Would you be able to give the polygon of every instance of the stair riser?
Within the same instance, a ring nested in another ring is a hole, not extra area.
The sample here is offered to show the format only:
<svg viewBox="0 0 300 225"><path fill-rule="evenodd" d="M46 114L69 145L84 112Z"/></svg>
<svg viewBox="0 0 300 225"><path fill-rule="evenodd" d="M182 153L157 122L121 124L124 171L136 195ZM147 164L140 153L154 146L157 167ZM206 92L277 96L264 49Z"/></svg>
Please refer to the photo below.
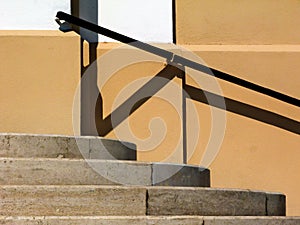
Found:
<svg viewBox="0 0 300 225"><path fill-rule="evenodd" d="M0 184L3 185L101 185L118 184L114 181L122 180L127 178L129 183L137 185L151 185L151 168L146 165L141 164L137 164L135 170L131 171L131 177L130 174L130 164L124 163L119 163L111 161L99 161L97 168L102 174L97 173L85 160L78 160L34 160L2 159L0 165ZM107 175L106 178L100 175Z"/></svg>
<svg viewBox="0 0 300 225"><path fill-rule="evenodd" d="M179 215L191 215L214 216L264 216L270 213L274 213L278 215L285 215L284 207L286 202L280 202L283 210L274 212L272 211L268 212L269 204L279 204L280 196L275 202L267 201L267 196L265 193L257 192L250 192L217 189L217 190L212 189L208 190L202 189L195 190L171 189L148 189L148 202L147 215L173 215L171 216Z"/></svg>
<svg viewBox="0 0 300 225"><path fill-rule="evenodd" d="M26 159L4 158L0 158L0 185L76 185L80 184L89 185L126 184L125 185L153 186L157 185L164 186L185 186L206 187L210 187L210 174L209 170L199 170L199 168L185 165L185 166L166 164L120 161L104 160L46 159Z"/></svg>
<svg viewBox="0 0 300 225"><path fill-rule="evenodd" d="M70 186L58 187L60 186L50 187L18 187L8 186L5 188L0 188L0 195L1 199L0 206L0 215L5 216L99 216L122 215L122 216L145 215L146 209L146 189L136 188L109 188L103 187L99 188L95 187L90 187Z"/></svg>
<svg viewBox="0 0 300 225"><path fill-rule="evenodd" d="M275 215L280 216L286 213L283 211L271 211L276 208L270 206L270 204L280 205L282 210L285 205L280 201L281 195L258 192L201 188L170 188L156 187L142 188L107 186L19 186L2 186L0 190L0 215L9 216L95 216L106 216L110 215L119 216L133 215L135 216L142 215L165 216L170 215L227 216L254 216ZM267 198L274 200L266 201Z"/></svg>
<svg viewBox="0 0 300 225"><path fill-rule="evenodd" d="M114 159L123 160L136 160L136 146L130 143L107 139L94 137L80 137L76 138L68 136L31 135L18 134L0 134L0 157L18 157L31 158L35 157L40 158L55 158L59 157L72 158L103 159L114 160Z"/></svg>

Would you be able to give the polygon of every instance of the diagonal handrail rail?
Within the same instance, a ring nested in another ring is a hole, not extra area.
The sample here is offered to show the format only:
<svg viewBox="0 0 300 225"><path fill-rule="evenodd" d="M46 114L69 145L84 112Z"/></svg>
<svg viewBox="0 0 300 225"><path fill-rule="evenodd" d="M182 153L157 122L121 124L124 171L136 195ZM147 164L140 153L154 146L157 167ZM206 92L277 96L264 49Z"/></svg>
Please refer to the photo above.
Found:
<svg viewBox="0 0 300 225"><path fill-rule="evenodd" d="M295 106L300 107L300 99L284 94L243 79L234 76L221 71L203 65L188 59L180 56L168 51L154 46L140 41L116 32L81 19L63 12L59 11L56 16L58 21L63 20L71 24L75 25L111 38L121 42L132 46L156 55L165 58L168 62L176 65L185 66L195 70L203 72L208 75L221 79L234 84L260 93L284 102ZM210 70L212 73L211 75L209 72Z"/></svg>

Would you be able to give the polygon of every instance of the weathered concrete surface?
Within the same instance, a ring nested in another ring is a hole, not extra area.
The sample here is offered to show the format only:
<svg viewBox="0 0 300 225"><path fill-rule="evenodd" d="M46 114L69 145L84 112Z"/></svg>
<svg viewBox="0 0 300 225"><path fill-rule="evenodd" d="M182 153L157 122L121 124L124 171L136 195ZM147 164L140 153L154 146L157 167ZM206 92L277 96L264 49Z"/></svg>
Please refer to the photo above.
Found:
<svg viewBox="0 0 300 225"><path fill-rule="evenodd" d="M0 186L0 215L5 216L99 216L120 215L124 216L145 215L146 211L146 189L144 188L127 187L91 186Z"/></svg>
<svg viewBox="0 0 300 225"><path fill-rule="evenodd" d="M120 184L142 185L147 186L151 185L151 164L125 161L99 160L67 159L42 159L2 158L0 161L0 185L97 185Z"/></svg>
<svg viewBox="0 0 300 225"><path fill-rule="evenodd" d="M0 215L5 216L109 216L139 216L143 215L154 216L255 216L266 216L266 193L237 190L213 189L209 188L161 187L133 187L111 186L21 186L0 186ZM274 216L277 212L271 212ZM283 203L278 200L278 204Z"/></svg>
<svg viewBox="0 0 300 225"><path fill-rule="evenodd" d="M153 163L152 168L153 186L177 186L210 187L210 170L194 166L171 164Z"/></svg>
<svg viewBox="0 0 300 225"><path fill-rule="evenodd" d="M14 218L10 217L2 218L0 216L0 224L12 224L17 225L21 224L32 225L70 225L68 224L77 225L81 225L85 224L92 225L130 225L155 225L153 224L160 225L197 225L203 223L202 217L193 217L187 216L179 217L181 216L173 217L159 217L137 216L122 216L124 217L116 216L112 216L98 217L95 216L91 217L24 217Z"/></svg>
<svg viewBox="0 0 300 225"><path fill-rule="evenodd" d="M136 160L136 146L133 144L125 142L97 137L77 137L69 136L47 135L21 134L0 134L0 157L24 157L55 158L59 157L70 158L102 159L134 160Z"/></svg>
<svg viewBox="0 0 300 225"><path fill-rule="evenodd" d="M193 225L260 225L298 225L300 222L300 217L231 217L212 217L190 216L170 216L166 217L162 216L161 217L141 216L96 216L86 217L80 216L78 217L74 216L70 217L66 216L59 217L55 217L0 217L0 224L11 225L11 224L18 225L68 225L70 224L75 225L89 224L90 225L126 225L130 224L135 225Z"/></svg>
<svg viewBox="0 0 300 225"><path fill-rule="evenodd" d="M299 225L300 223L300 217L204 217L204 225Z"/></svg>
<svg viewBox="0 0 300 225"><path fill-rule="evenodd" d="M266 215L266 194L262 192L255 192L239 190L211 189L207 188L148 188L148 204L147 211L148 215L190 215L213 216L262 216Z"/></svg>
<svg viewBox="0 0 300 225"><path fill-rule="evenodd" d="M116 184L146 186L183 186L208 187L210 183L210 179L209 170L202 170L192 166L182 165L163 164L128 161L104 160L62 159L58 159L32 158L28 159L24 158L0 158L0 185L75 185L79 184L90 185L99 185ZM161 182L157 184L158 178Z"/></svg>
<svg viewBox="0 0 300 225"><path fill-rule="evenodd" d="M286 196L279 193L266 193L267 197L267 215L270 216L285 216L286 214Z"/></svg>

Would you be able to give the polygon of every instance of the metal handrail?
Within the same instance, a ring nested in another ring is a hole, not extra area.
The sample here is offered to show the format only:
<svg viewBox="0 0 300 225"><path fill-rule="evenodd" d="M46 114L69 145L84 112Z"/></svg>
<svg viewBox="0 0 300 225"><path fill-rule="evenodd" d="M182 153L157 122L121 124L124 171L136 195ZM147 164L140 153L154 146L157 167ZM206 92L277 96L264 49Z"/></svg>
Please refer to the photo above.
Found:
<svg viewBox="0 0 300 225"><path fill-rule="evenodd" d="M57 22L61 24L59 20L63 20L67 22L76 26L81 27L94 32L108 37L121 42L156 55L165 58L169 63L190 68L195 70L200 71L210 76L214 76L218 78L234 84L260 93L284 102L295 106L300 107L300 99L295 98L262 86L226 73L203 65L188 59L175 54L166 50L159 48L124 35L81 19L63 12L58 12L56 16L57 18ZM208 73L210 70L212 74Z"/></svg>

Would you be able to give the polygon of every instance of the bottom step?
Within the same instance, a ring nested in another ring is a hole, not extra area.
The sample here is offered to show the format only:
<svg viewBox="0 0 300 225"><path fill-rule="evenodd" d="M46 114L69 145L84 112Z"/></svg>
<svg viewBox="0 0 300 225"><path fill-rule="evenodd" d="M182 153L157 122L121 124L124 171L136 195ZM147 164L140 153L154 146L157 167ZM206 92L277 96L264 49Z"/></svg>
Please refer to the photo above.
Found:
<svg viewBox="0 0 300 225"><path fill-rule="evenodd" d="M13 224L16 225L61 225L70 225L68 224L77 225L87 224L90 225L129 225L127 224L136 225L155 225L153 224L160 225L218 225L300 225L300 217L208 217L186 216L160 217L153 217L141 216L139 217L0 217L0 224L9 225Z"/></svg>
<svg viewBox="0 0 300 225"><path fill-rule="evenodd" d="M0 215L3 216L146 216L184 216L188 215L193 216L285 216L285 196L280 194L239 190L204 188L164 187L136 187L114 186L86 186L82 185L76 186L54 186L0 186Z"/></svg>

